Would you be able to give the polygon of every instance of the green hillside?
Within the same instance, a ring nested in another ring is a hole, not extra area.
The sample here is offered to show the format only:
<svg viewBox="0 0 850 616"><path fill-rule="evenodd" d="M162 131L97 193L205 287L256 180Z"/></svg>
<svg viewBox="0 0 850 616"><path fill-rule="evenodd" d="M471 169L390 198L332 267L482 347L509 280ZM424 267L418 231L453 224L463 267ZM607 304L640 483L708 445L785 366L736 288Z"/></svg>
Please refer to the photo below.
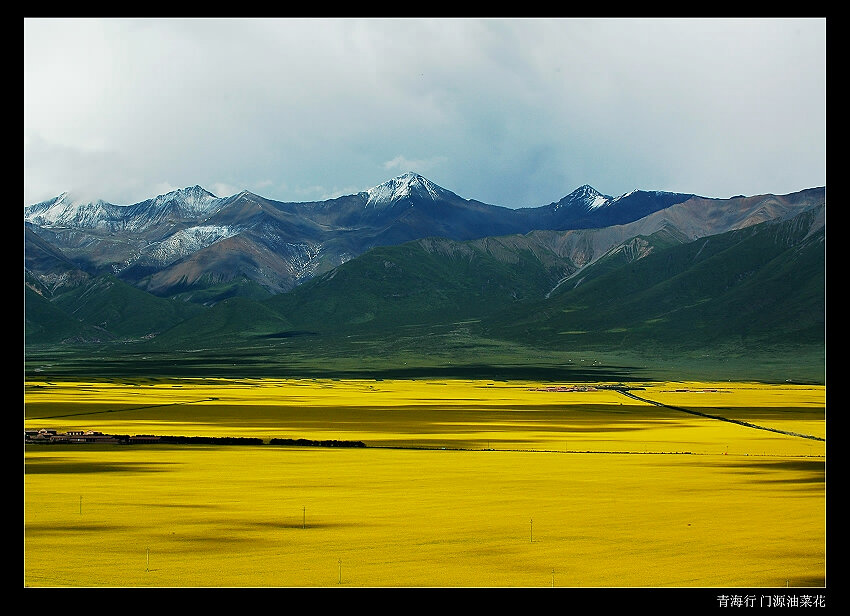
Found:
<svg viewBox="0 0 850 616"><path fill-rule="evenodd" d="M112 339L112 335L108 332L85 323L67 313L25 284L24 308L25 312L25 327L24 334L25 344L59 343L65 341L100 341Z"/></svg>
<svg viewBox="0 0 850 616"><path fill-rule="evenodd" d="M670 228L665 228L647 236L640 235L616 246L590 266L575 274L571 277L571 281L565 281L552 291L553 296L579 284L582 284L616 270L641 258L652 252L688 243L692 241L677 230Z"/></svg>
<svg viewBox="0 0 850 616"><path fill-rule="evenodd" d="M106 366L117 374L148 373L234 376L291 375L520 377L625 379L634 378L718 378L823 381L825 361L825 231L815 209L786 222L770 222L692 241L671 229L629 239L581 270L535 234L459 242L434 238L374 249L290 291L270 298L229 297L208 308L187 298L161 299L111 278L100 278L48 301L28 291L26 342L105 340L107 331L119 339L136 339L133 349L104 345L94 355L83 347L67 352L75 357L74 370L103 371ZM28 351L28 366L60 371L49 348Z"/></svg>
<svg viewBox="0 0 850 616"><path fill-rule="evenodd" d="M287 317L297 328L323 333L373 333L379 336L398 327L448 323L466 319L477 319L505 308L541 298L566 272L575 270L575 266L567 260L554 257L543 259L529 249L510 250L497 240L465 242L437 239L416 241L398 246L376 248L328 273L264 302L270 307Z"/></svg>
<svg viewBox="0 0 850 616"><path fill-rule="evenodd" d="M177 285L172 288L168 296L174 299L208 306L232 297L243 297L259 301L270 297L271 293L254 281L242 278L238 278L227 282L216 281L205 275L191 285Z"/></svg>
<svg viewBox="0 0 850 616"><path fill-rule="evenodd" d="M485 332L550 348L663 349L683 350L725 345L824 345L825 273L824 227L807 237L816 212L807 212L786 223L767 223L656 251L641 259L611 268L611 260L601 260L558 289L549 300L518 310L510 310L486 321Z"/></svg>
<svg viewBox="0 0 850 616"><path fill-rule="evenodd" d="M54 296L49 302L52 307L72 319L110 333L110 337L125 338L139 338L165 330L202 311L203 307L189 303L154 296L119 280L110 274L92 278L89 282L62 291ZM43 324L45 320L38 319Z"/></svg>
<svg viewBox="0 0 850 616"><path fill-rule="evenodd" d="M220 302L199 314L176 325L154 339L149 344L150 348L161 349L192 347L200 346L206 348L239 344L256 337L274 336L292 329L291 323L279 314L261 303L245 297L231 297Z"/></svg>

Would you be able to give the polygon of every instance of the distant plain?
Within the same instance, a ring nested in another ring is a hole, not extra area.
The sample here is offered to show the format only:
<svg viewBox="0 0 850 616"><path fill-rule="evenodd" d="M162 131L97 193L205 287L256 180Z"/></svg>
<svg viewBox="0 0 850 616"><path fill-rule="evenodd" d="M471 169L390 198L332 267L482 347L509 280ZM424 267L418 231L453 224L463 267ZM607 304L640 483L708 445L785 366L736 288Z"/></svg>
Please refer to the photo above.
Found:
<svg viewBox="0 0 850 616"><path fill-rule="evenodd" d="M321 587L325 586L414 587L732 587L825 586L825 386L744 382L630 381L631 392L659 404L648 404L597 385L623 384L509 379L283 379L137 378L73 381L27 379L25 393L25 428L92 429L108 433L255 437L363 441L363 449L276 446L28 445L25 449L25 586Z"/></svg>

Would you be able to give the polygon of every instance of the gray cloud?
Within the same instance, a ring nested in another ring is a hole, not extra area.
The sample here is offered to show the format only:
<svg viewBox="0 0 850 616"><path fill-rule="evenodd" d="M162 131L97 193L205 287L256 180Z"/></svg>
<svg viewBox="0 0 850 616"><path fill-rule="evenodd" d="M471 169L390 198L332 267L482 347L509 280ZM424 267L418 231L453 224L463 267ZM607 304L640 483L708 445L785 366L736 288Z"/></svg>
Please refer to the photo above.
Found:
<svg viewBox="0 0 850 616"><path fill-rule="evenodd" d="M587 183L612 196L636 188L693 192L708 196L789 192L825 183L826 19L30 19L24 19L24 133L25 205L71 190L125 205L173 188L199 184L211 190L249 190L283 202L322 199L370 187L412 169L464 197L511 207L544 205Z"/></svg>

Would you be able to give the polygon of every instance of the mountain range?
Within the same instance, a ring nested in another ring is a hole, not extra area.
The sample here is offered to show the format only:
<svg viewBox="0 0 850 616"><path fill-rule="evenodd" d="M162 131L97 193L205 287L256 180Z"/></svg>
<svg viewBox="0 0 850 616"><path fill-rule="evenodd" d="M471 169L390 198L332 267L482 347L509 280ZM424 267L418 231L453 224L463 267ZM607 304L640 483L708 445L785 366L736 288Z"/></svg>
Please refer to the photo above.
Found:
<svg viewBox="0 0 850 616"><path fill-rule="evenodd" d="M160 296L247 281L253 282L271 294L283 292L318 274L324 273L376 246L394 245L424 237L437 236L460 240L528 232L537 229L570 229L606 226L628 222L692 197L675 193L635 191L614 199L584 185L556 203L536 208L511 209L462 198L415 173L406 173L371 189L327 201L295 203L273 201L246 191L220 199L197 185L128 206L76 201L67 193L25 208L24 223L84 270L95 275L108 272L133 285Z"/></svg>
<svg viewBox="0 0 850 616"><path fill-rule="evenodd" d="M514 209L465 199L415 173L406 173L368 190L326 201L290 203L270 200L246 191L221 199L197 185L128 206L77 201L67 194L25 208L25 341L27 345L119 341L172 350L303 339L343 340L355 335L375 339L461 324L479 337L544 348L592 348L693 349L735 345L823 348L825 332L825 187L816 187L785 195L770 194L717 199L691 194L636 190L614 198L585 185L547 206Z"/></svg>

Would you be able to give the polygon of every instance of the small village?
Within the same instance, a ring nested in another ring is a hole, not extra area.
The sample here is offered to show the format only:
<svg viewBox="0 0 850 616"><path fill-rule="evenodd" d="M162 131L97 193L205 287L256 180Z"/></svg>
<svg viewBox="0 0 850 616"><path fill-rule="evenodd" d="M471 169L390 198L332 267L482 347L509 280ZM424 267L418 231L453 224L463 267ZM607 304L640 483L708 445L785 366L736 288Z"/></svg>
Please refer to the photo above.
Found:
<svg viewBox="0 0 850 616"><path fill-rule="evenodd" d="M44 428L25 430L25 444L46 445L107 444L130 445L153 444L188 445L265 445L264 439L256 437L204 436L154 435L124 435L108 434L93 430L70 430L66 432L60 432L55 429ZM268 445L315 447L366 447L362 441L328 440L313 440L301 438L270 438Z"/></svg>
<svg viewBox="0 0 850 616"><path fill-rule="evenodd" d="M149 443L158 443L162 437L151 435L114 435L92 430L70 430L63 433L51 428L43 428L38 430L25 430L25 443L48 444L73 444L96 443L136 444Z"/></svg>
<svg viewBox="0 0 850 616"><path fill-rule="evenodd" d="M529 389L529 391L558 392L594 392L602 390L626 391L629 390L640 390L644 387L628 386L621 383L614 385L605 384L589 385L556 385L546 386Z"/></svg>

